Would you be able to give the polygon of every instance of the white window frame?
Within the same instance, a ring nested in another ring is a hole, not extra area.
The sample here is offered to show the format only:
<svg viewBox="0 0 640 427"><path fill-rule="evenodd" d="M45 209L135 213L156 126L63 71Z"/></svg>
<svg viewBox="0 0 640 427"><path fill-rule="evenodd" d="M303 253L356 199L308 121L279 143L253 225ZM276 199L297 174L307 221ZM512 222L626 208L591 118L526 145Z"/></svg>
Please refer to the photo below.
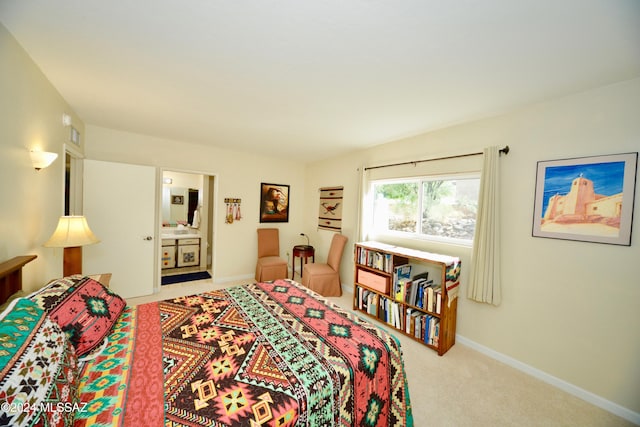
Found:
<svg viewBox="0 0 640 427"><path fill-rule="evenodd" d="M428 235L421 232L422 224L423 181L436 181L441 180L448 181L470 179L481 179L481 171L473 172L454 174L427 175L410 177L377 179L368 181L368 188L371 198L365 205L367 220L369 231L367 234L383 237L411 239L421 241L427 241L469 247L473 247L473 239L464 239L440 236ZM382 184L407 183L405 182L416 182L419 184L418 189L418 209L416 213L416 222L417 228L416 232L408 232L392 230L383 230L374 228L374 210L373 208L374 186Z"/></svg>

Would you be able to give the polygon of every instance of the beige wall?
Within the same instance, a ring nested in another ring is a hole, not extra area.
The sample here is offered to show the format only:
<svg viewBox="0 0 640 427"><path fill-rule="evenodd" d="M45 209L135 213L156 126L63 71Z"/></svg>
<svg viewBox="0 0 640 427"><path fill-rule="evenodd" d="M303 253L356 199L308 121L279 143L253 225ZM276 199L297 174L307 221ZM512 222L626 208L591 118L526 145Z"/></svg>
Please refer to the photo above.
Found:
<svg viewBox="0 0 640 427"><path fill-rule="evenodd" d="M163 169L214 175L216 183L216 209L214 221L214 280L223 281L254 276L257 248L256 227L275 227L280 229L280 242L281 256L285 257L294 245L301 243L299 235L303 225L304 166L299 163L282 158L270 157L209 147L114 130L88 125L86 129L87 135L86 157L90 159L154 166ZM289 223L259 224L260 182L290 185L290 202ZM229 224L225 223L225 198L241 198L243 219Z"/></svg>
<svg viewBox="0 0 640 427"><path fill-rule="evenodd" d="M45 248L41 246L54 231L59 216L63 214L64 145L69 139L70 129L62 125L62 114L66 113L72 116L73 124L84 138L84 126L68 105L4 26L0 25L0 231L0 260L4 261L15 256L30 254L39 256L24 269L24 281L26 290L34 290L47 280L62 275L62 249ZM50 167L37 172L31 165L29 150L36 148L45 151L56 152L59 156Z"/></svg>
<svg viewBox="0 0 640 427"><path fill-rule="evenodd" d="M579 387L578 393L587 398L589 392L602 397L607 408L640 419L640 312L637 305L640 300L640 194L635 197L634 233L631 247L538 238L531 237L536 167L536 161L637 151L640 147L640 78L536 105L501 116L452 127L309 165L306 172L306 228L314 242L327 248L330 235L322 231L315 232L315 219L311 214L317 210L317 188L330 185L345 185L344 230L352 244L356 239L358 179L357 169L362 165L374 165L479 151L490 145L511 146L511 153L502 159L502 255L503 303L497 307L472 302L465 297L470 248L422 243L396 242L418 248L461 256L463 260L462 296L458 308L458 333L461 339L524 366L525 370L536 371L566 388ZM350 254L343 260L341 274L343 283L353 284L353 261Z"/></svg>

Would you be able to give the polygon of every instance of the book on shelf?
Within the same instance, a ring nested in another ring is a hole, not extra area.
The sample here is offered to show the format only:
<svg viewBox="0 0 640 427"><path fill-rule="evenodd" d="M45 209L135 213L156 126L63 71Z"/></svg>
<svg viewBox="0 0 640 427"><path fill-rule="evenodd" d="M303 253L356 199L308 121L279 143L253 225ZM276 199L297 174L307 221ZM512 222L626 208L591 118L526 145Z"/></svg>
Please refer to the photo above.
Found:
<svg viewBox="0 0 640 427"><path fill-rule="evenodd" d="M433 285L429 287L428 294L428 310L435 313L439 314L440 310L437 303L439 294L441 300L441 285Z"/></svg>
<svg viewBox="0 0 640 427"><path fill-rule="evenodd" d="M371 292L370 293L369 297L370 299L369 305L370 309L370 314L376 317L378 316L379 304L379 295L375 293Z"/></svg>
<svg viewBox="0 0 640 427"><path fill-rule="evenodd" d="M434 298L433 285L425 287L424 291L425 295L425 307L427 310L432 312L434 307Z"/></svg>
<svg viewBox="0 0 640 427"><path fill-rule="evenodd" d="M375 294L376 297L379 298L380 303L379 305L380 309L379 316L376 316L385 323L398 329L404 329L404 321L401 313L402 309L401 305L397 302L391 299Z"/></svg>
<svg viewBox="0 0 640 427"><path fill-rule="evenodd" d="M421 316L422 314L418 311L412 311L410 321L409 330L409 334L413 336L416 336L416 326L417 318Z"/></svg>
<svg viewBox="0 0 640 427"><path fill-rule="evenodd" d="M411 277L411 272L412 266L409 264L405 264L394 267L393 272L393 290L396 301L403 302L405 298L404 296L405 288L406 283L410 281Z"/></svg>
<svg viewBox="0 0 640 427"><path fill-rule="evenodd" d="M357 307L361 310L375 317L379 317L378 316L379 294L365 289L361 287L357 287Z"/></svg>
<svg viewBox="0 0 640 427"><path fill-rule="evenodd" d="M431 312L439 313L439 310L437 310L437 294L441 292L441 286L433 284L426 288L427 300L426 309Z"/></svg>
<svg viewBox="0 0 640 427"><path fill-rule="evenodd" d="M433 317L430 318L429 327L426 333L424 342L431 345L437 346L437 334L439 334L439 327L440 319Z"/></svg>
<svg viewBox="0 0 640 427"><path fill-rule="evenodd" d="M423 279L418 279L414 278L411 283L411 287L410 292L406 301L407 303L411 305L416 306L417 297L419 288L421 283L421 280L425 280Z"/></svg>
<svg viewBox="0 0 640 427"><path fill-rule="evenodd" d="M403 295L403 299L401 302L409 303L411 293L413 288L413 284L412 280L408 280L402 283L403 289L402 293Z"/></svg>
<svg viewBox="0 0 640 427"><path fill-rule="evenodd" d="M421 282L418 289L418 295L417 299L416 304L419 308L425 309L426 308L427 300L427 292L429 287L433 285L433 280L426 280L422 282Z"/></svg>
<svg viewBox="0 0 640 427"><path fill-rule="evenodd" d="M436 317L409 308L406 312L405 321L402 329L406 333L427 344L437 347L438 343L440 319Z"/></svg>
<svg viewBox="0 0 640 427"><path fill-rule="evenodd" d="M408 298L406 302L411 305L422 308L419 302L422 298L421 294L424 288L424 284L428 282L428 272L422 272L424 273L417 274L413 276L412 281L410 293Z"/></svg>
<svg viewBox="0 0 640 427"><path fill-rule="evenodd" d="M420 339L422 338L423 334L424 324L426 315L421 313L416 317L415 322L415 330L414 334L415 338Z"/></svg>
<svg viewBox="0 0 640 427"><path fill-rule="evenodd" d="M388 308L387 299L381 296L379 299L379 310L378 315L377 317L384 322L388 324L387 319Z"/></svg>
<svg viewBox="0 0 640 427"><path fill-rule="evenodd" d="M416 282L412 282L409 296L405 302L410 305L426 311L438 314L441 314L442 302L442 287L433 283L432 281L420 281Z"/></svg>
<svg viewBox="0 0 640 427"><path fill-rule="evenodd" d="M358 247L357 258L359 264L363 265L383 271L388 273L391 272L392 265L391 258L391 254L378 252L373 250Z"/></svg>
<svg viewBox="0 0 640 427"><path fill-rule="evenodd" d="M357 301L357 305L359 309L366 311L367 307L366 299L367 293L366 295L367 291L361 287L357 287L357 296L358 294Z"/></svg>
<svg viewBox="0 0 640 427"><path fill-rule="evenodd" d="M400 305L396 302L391 301L393 317L392 315L392 324L395 328L399 329L403 329L403 324L401 315L400 314Z"/></svg>

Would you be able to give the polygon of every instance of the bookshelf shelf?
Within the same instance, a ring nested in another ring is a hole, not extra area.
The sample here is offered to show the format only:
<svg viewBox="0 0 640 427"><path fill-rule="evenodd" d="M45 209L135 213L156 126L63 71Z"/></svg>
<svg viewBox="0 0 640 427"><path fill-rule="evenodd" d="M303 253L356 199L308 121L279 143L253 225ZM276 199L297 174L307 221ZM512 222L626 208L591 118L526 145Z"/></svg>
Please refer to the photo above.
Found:
<svg viewBox="0 0 640 427"><path fill-rule="evenodd" d="M354 252L355 260L353 308L377 320L436 351L440 355L445 354L455 342L457 307L457 299L452 291L457 287L460 273L460 262L458 258L369 241L356 244Z"/></svg>

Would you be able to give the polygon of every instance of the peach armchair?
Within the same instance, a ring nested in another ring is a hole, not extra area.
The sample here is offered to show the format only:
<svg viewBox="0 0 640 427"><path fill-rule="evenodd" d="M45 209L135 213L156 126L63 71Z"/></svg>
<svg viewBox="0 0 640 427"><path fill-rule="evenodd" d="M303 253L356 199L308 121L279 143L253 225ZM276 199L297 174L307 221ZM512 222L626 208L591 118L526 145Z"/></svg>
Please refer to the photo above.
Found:
<svg viewBox="0 0 640 427"><path fill-rule="evenodd" d="M288 270L287 261L279 256L279 230L276 228L257 228L258 236L258 257L255 274L255 280L259 282L269 281L286 278L288 274Z"/></svg>
<svg viewBox="0 0 640 427"><path fill-rule="evenodd" d="M302 284L308 288L324 296L341 296L342 292L339 272L341 259L347 240L346 236L339 234L334 234L332 240L327 259L327 263L309 263L304 265L302 277Z"/></svg>

